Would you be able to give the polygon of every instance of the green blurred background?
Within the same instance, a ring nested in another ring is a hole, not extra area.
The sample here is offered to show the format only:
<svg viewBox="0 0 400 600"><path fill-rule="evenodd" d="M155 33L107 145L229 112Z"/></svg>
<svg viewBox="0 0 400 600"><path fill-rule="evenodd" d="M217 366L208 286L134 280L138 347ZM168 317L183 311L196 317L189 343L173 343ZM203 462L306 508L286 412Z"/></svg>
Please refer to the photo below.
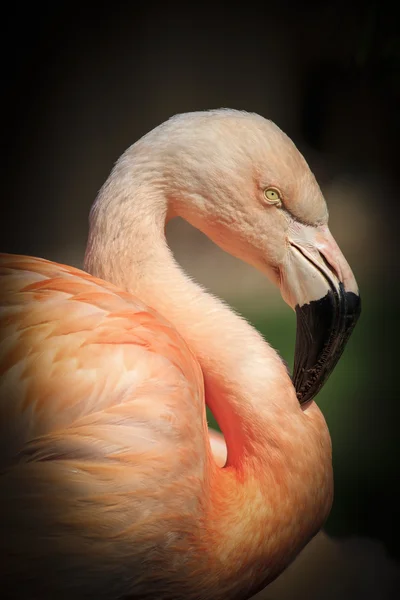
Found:
<svg viewBox="0 0 400 600"><path fill-rule="evenodd" d="M362 294L363 314L339 365L317 400L329 423L333 444L336 500L325 528L329 538L347 548L340 563L323 546L303 562L301 572L294 576L297 598L391 598L395 584L395 564L400 558L398 523L398 325L397 230L398 226L400 45L394 9L386 2L290 2L283 0L260 4L172 3L115 3L89 8L83 2L36 3L23 9L11 5L3 26L3 95L4 201L0 223L1 250L36 255L78 266L82 264L90 206L117 157L140 136L175 113L225 106L257 112L273 120L296 141L315 173L330 207L330 228L356 275ZM184 222L174 221L168 228L169 241L181 265L212 292L224 298L249 319L292 366L296 320L277 292L258 273L222 252ZM342 589L333 584L342 578L343 565L353 561L358 564L353 581ZM260 598L289 598L285 583ZM307 576L306 560L318 567L321 586L314 587L315 569ZM358 546L345 546L356 535Z"/></svg>

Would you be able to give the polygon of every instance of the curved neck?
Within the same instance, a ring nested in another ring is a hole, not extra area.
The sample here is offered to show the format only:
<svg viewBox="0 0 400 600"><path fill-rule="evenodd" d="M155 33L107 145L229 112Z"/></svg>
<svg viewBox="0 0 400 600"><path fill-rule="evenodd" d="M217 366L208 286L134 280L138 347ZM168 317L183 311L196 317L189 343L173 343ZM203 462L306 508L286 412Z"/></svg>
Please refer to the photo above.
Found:
<svg viewBox="0 0 400 600"><path fill-rule="evenodd" d="M173 323L201 365L204 378L206 402L217 420L225 437L228 453L226 468L221 469L211 462L212 501L207 511L202 547L213 548L214 560L222 564L226 579L223 597L236 597L231 587L237 579L237 548L246 558L241 579L244 593L254 593L281 571L302 547L318 530L329 512L332 490L330 438L322 415L314 402L303 412L299 405L288 374L279 356L250 325L222 302L205 291L186 276L174 259L165 239L165 224L175 213L160 185L153 181L149 184L138 176L112 174L101 192L91 214L91 225L84 267L93 274L129 291Z"/></svg>
<svg viewBox="0 0 400 600"><path fill-rule="evenodd" d="M100 193L91 213L90 231L84 266L89 272L131 292L174 324L200 363L204 377L207 404L213 413L224 435L228 450L228 463L238 467L245 459L257 454L258 443L264 448L269 442L276 447L279 429L276 424L288 413L299 410L297 401L289 377L281 360L256 330L221 301L208 293L186 276L175 260L166 242L165 227L168 218L175 216L161 185L153 180L149 183L131 167L129 176L122 165L117 165ZM267 427L268 423L274 423L274 428Z"/></svg>

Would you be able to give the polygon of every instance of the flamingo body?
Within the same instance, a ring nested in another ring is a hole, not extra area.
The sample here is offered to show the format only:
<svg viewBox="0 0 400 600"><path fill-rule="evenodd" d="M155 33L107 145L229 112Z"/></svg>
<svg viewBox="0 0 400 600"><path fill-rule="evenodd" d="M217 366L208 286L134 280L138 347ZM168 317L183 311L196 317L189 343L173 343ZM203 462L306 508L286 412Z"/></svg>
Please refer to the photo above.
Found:
<svg viewBox="0 0 400 600"><path fill-rule="evenodd" d="M16 572L9 571L9 579L18 577L22 562L37 573L41 552L46 557L46 570L65 571L65 578L76 560L87 569L91 593L103 598L104 589L118 591L118 582L103 581L102 571L113 577L110 561L118 562L118 576L123 568L123 541L125 534L134 535L141 550L134 562L141 560L153 569L164 546L181 552L182 562L189 561L183 537L185 518L191 520L186 535L192 535L203 487L207 460L205 407L201 372L197 362L176 330L156 313L131 295L77 269L30 257L1 255L1 384L0 391L2 466L6 473L2 478L3 513L8 536L1 539L20 553ZM63 529L69 532L59 536L60 552L49 565L45 532ZM51 576L43 572L42 590L31 589L31 597L51 597ZM76 592L84 597L85 583L80 579L68 586L68 593ZM93 571L99 581L99 590L93 588ZM39 536L40 546L29 547ZM134 564L128 567L135 573Z"/></svg>

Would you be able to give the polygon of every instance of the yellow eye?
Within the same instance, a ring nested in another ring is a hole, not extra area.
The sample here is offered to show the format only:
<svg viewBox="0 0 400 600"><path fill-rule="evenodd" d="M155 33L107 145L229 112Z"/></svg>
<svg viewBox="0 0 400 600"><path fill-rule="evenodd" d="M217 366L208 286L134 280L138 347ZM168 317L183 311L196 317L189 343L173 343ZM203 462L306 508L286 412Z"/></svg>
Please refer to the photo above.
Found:
<svg viewBox="0 0 400 600"><path fill-rule="evenodd" d="M264 190L264 195L268 202L272 204L280 204L281 202L281 198L280 194L278 190L274 188L268 188Z"/></svg>

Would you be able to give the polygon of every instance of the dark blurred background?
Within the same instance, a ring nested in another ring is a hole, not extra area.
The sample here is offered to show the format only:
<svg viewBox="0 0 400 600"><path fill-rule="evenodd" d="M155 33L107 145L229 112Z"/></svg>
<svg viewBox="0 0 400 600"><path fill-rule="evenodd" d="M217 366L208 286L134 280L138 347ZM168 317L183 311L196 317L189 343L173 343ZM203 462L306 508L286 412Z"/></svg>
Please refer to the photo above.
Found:
<svg viewBox="0 0 400 600"><path fill-rule="evenodd" d="M399 441L397 364L399 327L397 261L400 112L400 43L395 8L388 2L290 2L284 0L260 3L107 3L88 6L81 1L9 5L2 22L3 140L3 201L0 223L1 250L36 255L81 267L86 240L88 212L97 192L118 156L142 135L175 113L211 108L226 107L255 111L276 122L296 142L317 176L330 208L330 228L356 274L363 298L363 315L338 367L317 400L330 426L334 450L335 502L324 533L316 538L284 576L258 597L272 600L286 598L394 598L400 553L398 518ZM292 365L296 319L274 289L259 275L213 246L203 235L177 220L169 226L169 240L179 261L195 278L242 312Z"/></svg>

